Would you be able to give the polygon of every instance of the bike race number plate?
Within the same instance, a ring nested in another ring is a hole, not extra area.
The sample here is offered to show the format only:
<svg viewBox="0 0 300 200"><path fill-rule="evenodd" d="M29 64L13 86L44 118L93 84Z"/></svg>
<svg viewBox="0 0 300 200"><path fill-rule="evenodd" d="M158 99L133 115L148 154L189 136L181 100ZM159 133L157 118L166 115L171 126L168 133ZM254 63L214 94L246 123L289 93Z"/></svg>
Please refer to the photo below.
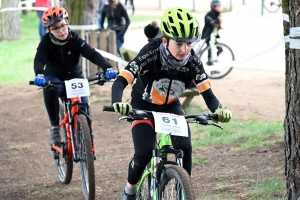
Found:
<svg viewBox="0 0 300 200"><path fill-rule="evenodd" d="M169 113L156 112L152 112L154 117L155 125L155 131L159 133L169 134L179 136L188 137L188 131L187 122L183 115L181 116Z"/></svg>
<svg viewBox="0 0 300 200"><path fill-rule="evenodd" d="M66 80L65 83L66 90L67 94L67 98L81 97L86 96L90 96L90 91L89 84L87 79L73 79L69 80Z"/></svg>

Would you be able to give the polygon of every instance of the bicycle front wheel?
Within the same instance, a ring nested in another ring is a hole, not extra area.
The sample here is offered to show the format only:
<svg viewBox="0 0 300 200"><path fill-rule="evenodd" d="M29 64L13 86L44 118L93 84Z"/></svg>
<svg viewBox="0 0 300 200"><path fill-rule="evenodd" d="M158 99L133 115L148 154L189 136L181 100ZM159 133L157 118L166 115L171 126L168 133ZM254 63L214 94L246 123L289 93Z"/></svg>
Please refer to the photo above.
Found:
<svg viewBox="0 0 300 200"><path fill-rule="evenodd" d="M230 47L224 44L220 43L216 43L215 45L218 51L216 60L212 61L209 61L209 54L211 51L211 47L207 46L204 50L200 52L199 57L203 64L205 70L207 74L210 79L219 79L229 74L233 67L229 64L234 61L235 58L233 52Z"/></svg>
<svg viewBox="0 0 300 200"><path fill-rule="evenodd" d="M94 160L92 150L92 144L90 134L90 130L87 119L85 115L80 114L78 117L77 122L77 126L75 132L77 143L77 154L79 158L79 162L78 165L80 170L83 193L86 200L91 200L95 199L95 181Z"/></svg>
<svg viewBox="0 0 300 200"><path fill-rule="evenodd" d="M264 0L264 8L269 12L274 13L278 11L281 6L281 2L278 0Z"/></svg>
<svg viewBox="0 0 300 200"><path fill-rule="evenodd" d="M54 158L55 166L60 182L64 184L69 184L72 178L73 168L72 154L70 153L68 154L67 150L68 144L67 133L65 125L64 124L61 128L60 134L61 136L61 147L63 151L63 155L58 152L54 151ZM64 109L62 104L60 104L59 115L59 119L61 122L64 118Z"/></svg>
<svg viewBox="0 0 300 200"><path fill-rule="evenodd" d="M151 179L151 171L149 171L150 165L151 164L147 164L147 165L140 180L139 179L138 187L137 198L135 199L142 200L147 200L151 199L150 191Z"/></svg>
<svg viewBox="0 0 300 200"><path fill-rule="evenodd" d="M161 197L160 199L163 200L195 200L195 196L191 181L189 176L187 172L181 167L176 165L172 165L172 166L167 167L163 172L161 176L159 188L159 193Z"/></svg>

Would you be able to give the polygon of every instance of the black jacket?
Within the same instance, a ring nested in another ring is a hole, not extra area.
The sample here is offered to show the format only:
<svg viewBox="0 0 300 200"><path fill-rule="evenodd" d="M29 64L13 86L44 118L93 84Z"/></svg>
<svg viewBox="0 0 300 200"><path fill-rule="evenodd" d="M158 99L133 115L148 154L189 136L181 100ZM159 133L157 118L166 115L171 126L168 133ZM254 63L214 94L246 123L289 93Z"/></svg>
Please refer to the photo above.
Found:
<svg viewBox="0 0 300 200"><path fill-rule="evenodd" d="M82 39L78 35L77 33L71 31L71 36L67 44L63 45L57 45L52 42L49 36L50 33L46 33L39 44L37 50L34 60L34 68L35 74L44 74L45 76L52 75L56 76L62 80L66 80L74 78L78 78L82 77L82 70L80 66L80 57L82 56L86 58L106 71L106 69L111 67L110 63L100 54L93 48Z"/></svg>
<svg viewBox="0 0 300 200"><path fill-rule="evenodd" d="M213 93L210 86L211 86L201 62L192 48L189 60L186 65L181 67L179 66L175 69L171 71L168 67L161 64L160 56L161 52L159 47L162 39L158 38L144 46L137 56L133 59L117 77L112 86L112 103L118 102L122 101L122 95L125 87L136 79L136 81L133 85L131 95L132 98L138 100L143 100L158 105L163 105L170 104L178 99L191 82L194 82L194 84L202 95L209 109L213 112L217 109L220 103Z"/></svg>
<svg viewBox="0 0 300 200"><path fill-rule="evenodd" d="M104 21L107 16L108 22L107 30L108 29L114 30L116 31L120 31L120 37L123 37L130 24L130 20L128 16L127 12L123 4L119 3L116 6L116 8L112 8L112 6L105 4L102 11L100 24L101 28L104 28Z"/></svg>
<svg viewBox="0 0 300 200"><path fill-rule="evenodd" d="M209 38L215 27L219 30L221 28L220 26L220 22L219 17L220 13L213 9L210 10L205 16L205 24L202 33L201 39L209 39ZM219 35L217 35L217 38L219 38Z"/></svg>

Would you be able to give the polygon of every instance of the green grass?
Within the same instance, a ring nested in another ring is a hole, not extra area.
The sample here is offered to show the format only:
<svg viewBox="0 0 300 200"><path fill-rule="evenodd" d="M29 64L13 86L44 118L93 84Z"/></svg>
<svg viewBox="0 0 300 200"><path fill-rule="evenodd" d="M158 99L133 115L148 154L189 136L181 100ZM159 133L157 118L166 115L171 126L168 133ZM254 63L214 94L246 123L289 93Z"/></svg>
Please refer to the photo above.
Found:
<svg viewBox="0 0 300 200"><path fill-rule="evenodd" d="M203 126L196 124L190 124L192 133L192 141L194 149L201 148L205 148L216 145L227 144L234 145L236 146L235 150L240 151L246 150L251 147L256 147L270 145L278 141L282 141L284 132L283 123L282 121L271 120L257 119L241 120L243 119L234 119L227 123L220 123L224 129L222 130L216 127L212 126ZM197 106L192 104L192 108L194 106L194 111ZM198 108L195 110L202 110Z"/></svg>
<svg viewBox="0 0 300 200"><path fill-rule="evenodd" d="M201 149L210 147L216 145L228 144L229 145L236 145L235 151L243 151L251 147L258 147L270 145L278 141L283 141L283 136L284 132L283 121L278 120L250 119L246 120L233 118L229 123L220 123L224 129L220 129L214 126L204 126L197 124L190 124L192 135L192 143L193 149ZM187 110L187 113L195 113L192 111L196 110L200 113L207 113L200 106L192 102Z"/></svg>
<svg viewBox="0 0 300 200"><path fill-rule="evenodd" d="M24 189L30 191L29 193L36 198L41 197L52 195L77 195L82 193L82 188L78 187L79 188L73 188L61 187L61 185L57 185L59 186L57 187L46 185L38 185L40 186L35 186L28 188Z"/></svg>
<svg viewBox="0 0 300 200"><path fill-rule="evenodd" d="M28 12L28 15L25 16L21 15L21 32L22 36L21 40L17 41L0 41L0 87L4 85L14 85L28 81L34 79L33 61L38 43L39 43L38 22L38 18L35 12Z"/></svg>
<svg viewBox="0 0 300 200"><path fill-rule="evenodd" d="M267 180L260 182L256 182L252 187L249 193L253 199L262 199L260 200L269 199L277 199L277 200L281 199L285 199L284 197L286 193L286 189L285 182L286 181L275 178L272 178L274 179Z"/></svg>

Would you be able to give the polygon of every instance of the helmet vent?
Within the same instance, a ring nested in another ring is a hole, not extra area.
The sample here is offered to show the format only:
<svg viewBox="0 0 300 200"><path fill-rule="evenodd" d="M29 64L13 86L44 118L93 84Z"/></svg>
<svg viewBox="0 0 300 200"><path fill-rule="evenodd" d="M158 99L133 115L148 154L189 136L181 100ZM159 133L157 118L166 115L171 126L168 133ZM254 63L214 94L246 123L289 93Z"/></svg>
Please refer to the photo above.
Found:
<svg viewBox="0 0 300 200"><path fill-rule="evenodd" d="M172 29L174 33L178 38L179 36L178 32L176 28L177 27L172 26Z"/></svg>
<svg viewBox="0 0 300 200"><path fill-rule="evenodd" d="M188 20L191 20L192 18L188 12L187 15Z"/></svg>
<svg viewBox="0 0 300 200"><path fill-rule="evenodd" d="M177 12L177 15L178 19L183 20L181 14Z"/></svg>
<svg viewBox="0 0 300 200"><path fill-rule="evenodd" d="M173 18L169 16L169 21L170 23L174 23Z"/></svg>
<svg viewBox="0 0 300 200"><path fill-rule="evenodd" d="M165 31L169 34L170 34L169 29L166 23L164 22L163 21L164 31Z"/></svg>
<svg viewBox="0 0 300 200"><path fill-rule="evenodd" d="M182 37L185 37L186 36L185 31L184 24L182 23L180 23L181 33L182 31ZM191 26L190 27L191 29Z"/></svg>

